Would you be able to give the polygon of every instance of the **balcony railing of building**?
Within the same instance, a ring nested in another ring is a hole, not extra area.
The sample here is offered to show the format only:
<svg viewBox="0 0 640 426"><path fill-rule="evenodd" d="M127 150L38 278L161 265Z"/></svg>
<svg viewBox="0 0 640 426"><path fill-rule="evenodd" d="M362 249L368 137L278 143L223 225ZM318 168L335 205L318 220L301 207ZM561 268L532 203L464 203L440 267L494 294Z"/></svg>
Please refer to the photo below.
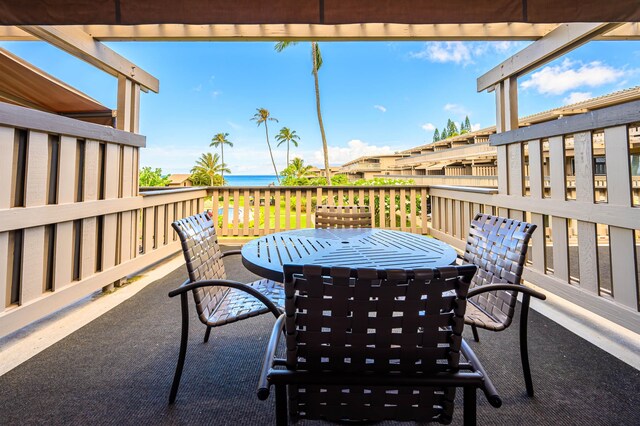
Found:
<svg viewBox="0 0 640 426"><path fill-rule="evenodd" d="M584 124L580 116L558 120L559 130L548 130L548 123L499 135L498 146L500 181L497 189L418 185L410 186L243 187L192 188L137 192L138 149L145 144L142 136L12 106L0 107L0 149L7 155L0 158L0 274L0 335L4 335L179 251L179 243L169 223L210 207L221 238L249 238L274 232L313 226L312 216L317 204L346 204L370 206L374 226L432 235L462 250L472 215L481 211L533 221L541 229L534 235L525 277L530 282L635 331L640 331L638 308L638 268L636 245L640 238L640 209L632 197L627 126L640 120L640 107L637 103L620 111L591 113L592 121ZM594 129L604 129L607 163L617 165L607 169L608 202L596 203L590 136ZM576 200L567 199L566 171L562 144L567 134L575 134L576 164ZM542 142L550 142L550 194L545 194L541 162ZM525 143L529 155L530 189L525 191L523 157ZM598 229L604 228L608 231L599 239Z"/></svg>
<svg viewBox="0 0 640 426"><path fill-rule="evenodd" d="M630 142L629 131L640 119L640 102L634 102L495 135L491 142L498 147L499 184L496 190L478 188L430 187L429 192L432 208L430 234L463 250L469 221L477 211L528 220L540 228L532 238L530 257L524 276L526 280L585 308L635 331L640 331L638 245L640 241L640 200L633 196L638 176L632 176L632 155L637 154ZM595 198L602 179L594 174L592 134L603 130L604 134L607 175L606 203ZM575 175L568 178L565 163L564 140L573 135L575 154ZM549 191L545 191L542 161L543 144L548 145L550 162ZM529 191L525 191L523 156L526 147L529 155ZM567 181L575 187L575 198L568 197Z"/></svg>

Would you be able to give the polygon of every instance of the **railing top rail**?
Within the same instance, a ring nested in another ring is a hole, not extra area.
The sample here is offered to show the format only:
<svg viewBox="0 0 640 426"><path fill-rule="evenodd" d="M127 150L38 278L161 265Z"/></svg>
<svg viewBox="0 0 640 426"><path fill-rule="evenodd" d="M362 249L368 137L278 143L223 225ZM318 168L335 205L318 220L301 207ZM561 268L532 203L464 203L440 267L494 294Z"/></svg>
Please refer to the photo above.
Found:
<svg viewBox="0 0 640 426"><path fill-rule="evenodd" d="M640 121L640 100L592 111L581 114L541 123L501 133L497 133L490 136L490 143L494 146L539 139L568 134L629 124L635 122Z"/></svg>
<svg viewBox="0 0 640 426"><path fill-rule="evenodd" d="M361 189L365 190L372 189L425 189L431 187L428 185L409 184L405 185L356 185L324 186L246 186L220 186L208 187L209 190L242 190L255 189L280 190L314 190L318 188L334 190L357 190ZM410 179L414 178L411 176L406 176L406 178Z"/></svg>
<svg viewBox="0 0 640 426"><path fill-rule="evenodd" d="M495 188L473 187L458 186L442 185L430 185L429 188L432 189L448 190L457 191L476 193L489 194L497 194L499 190Z"/></svg>
<svg viewBox="0 0 640 426"><path fill-rule="evenodd" d="M82 139L87 139L110 142L138 147L142 147L146 146L146 137L142 135L119 130L106 126L83 121L23 107L4 103L0 103L0 126L21 128L56 134L66 135Z"/></svg>
<svg viewBox="0 0 640 426"><path fill-rule="evenodd" d="M150 189L155 187L140 187L140 195L146 197L150 196L171 194L178 193L182 193L200 191L207 190L211 187L183 187L167 189ZM157 188L163 188L162 186Z"/></svg>

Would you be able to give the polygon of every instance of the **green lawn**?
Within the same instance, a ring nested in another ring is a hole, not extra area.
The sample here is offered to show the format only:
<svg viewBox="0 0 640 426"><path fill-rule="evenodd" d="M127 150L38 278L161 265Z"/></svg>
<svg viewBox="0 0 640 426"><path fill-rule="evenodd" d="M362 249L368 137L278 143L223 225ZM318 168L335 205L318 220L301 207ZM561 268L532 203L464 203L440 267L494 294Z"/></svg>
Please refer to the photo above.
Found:
<svg viewBox="0 0 640 426"><path fill-rule="evenodd" d="M292 202L289 218L290 216L290 221L289 228L309 228L313 227L311 216L304 212L300 213L300 224L296 224L296 215L295 204ZM269 216L269 224L270 228L275 228L276 206L268 206ZM281 205L279 218L280 220L280 228L285 229L285 207ZM265 206L260 206L260 227L264 225ZM204 209L213 209L213 201L210 199L206 199L204 203ZM244 208L244 196L239 196L239 207ZM249 222L249 227L253 229L255 218ZM230 198L229 205L233 207L233 198ZM219 216L219 225L222 226L222 218ZM237 227L242 230L243 224L239 223ZM221 208L223 202L219 202L218 206ZM254 207L250 205L251 212L253 212ZM228 224L231 229L231 219Z"/></svg>

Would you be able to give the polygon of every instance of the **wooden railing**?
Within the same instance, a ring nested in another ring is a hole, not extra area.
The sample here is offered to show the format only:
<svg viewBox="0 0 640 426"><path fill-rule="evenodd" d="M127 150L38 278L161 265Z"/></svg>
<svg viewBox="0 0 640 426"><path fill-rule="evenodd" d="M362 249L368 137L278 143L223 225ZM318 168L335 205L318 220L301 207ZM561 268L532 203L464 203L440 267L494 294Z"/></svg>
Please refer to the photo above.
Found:
<svg viewBox="0 0 640 426"><path fill-rule="evenodd" d="M0 235L0 337L106 286L117 283L126 276L178 251L179 245L169 225L172 220L202 210L207 191L203 189L155 192L151 194L137 194L138 148L145 145L145 137L67 118L0 103Z"/></svg>
<svg viewBox="0 0 640 426"><path fill-rule="evenodd" d="M0 103L0 223L0 337L179 251L180 246L170 225L172 221L210 208L221 238L249 238L290 229L313 227L313 213L317 204L369 206L375 227L431 234L463 250L470 221L478 211L529 220L540 228L533 237L525 279L626 327L640 332L638 308L638 242L640 238L640 210L632 196L629 154L628 124L640 121L640 103L635 103L590 113L588 124L580 115L497 135L499 170L498 189L433 186L240 187L189 188L139 192L137 187L138 149L146 143L142 136ZM607 171L607 203L594 202L595 190L593 171L591 135L595 129L604 129ZM576 200L567 199L563 141L569 135L574 135ZM550 157L549 196L542 174L542 141L549 141ZM525 178L523 152L528 152L529 176ZM432 224L428 226L430 200Z"/></svg>
<svg viewBox="0 0 640 426"><path fill-rule="evenodd" d="M629 141L629 126L640 120L640 101L626 104L516 130L492 136L492 143L498 148L499 184L497 190L455 187L431 187L429 191L432 207L431 235L462 249L470 220L477 212L492 213L532 222L538 227L532 239L529 261L523 275L526 280L636 332L640 332L639 298L640 212L630 184L638 179L630 174L630 154L636 153ZM600 178L594 179L592 134L604 129L607 171L607 202L596 202L594 198ZM573 134L575 156L575 199L568 199L564 147L564 140ZM542 174L542 143L548 141L550 154L550 191L546 191ZM529 192L525 193L524 152L528 152L529 176Z"/></svg>
<svg viewBox="0 0 640 426"><path fill-rule="evenodd" d="M375 227L421 233L427 233L427 186L348 186L316 187L302 186L304 187L219 187L211 188L212 202L212 214L214 223L218 223L220 237L252 237L292 229L313 227L313 213L317 204L369 206L372 217L372 222Z"/></svg>

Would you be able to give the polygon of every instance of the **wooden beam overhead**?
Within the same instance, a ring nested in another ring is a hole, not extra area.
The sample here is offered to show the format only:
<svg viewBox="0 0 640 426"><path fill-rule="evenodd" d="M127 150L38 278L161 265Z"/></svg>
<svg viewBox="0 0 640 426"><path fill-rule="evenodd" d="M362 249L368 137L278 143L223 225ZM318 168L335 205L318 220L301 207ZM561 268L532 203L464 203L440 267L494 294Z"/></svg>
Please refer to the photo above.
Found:
<svg viewBox="0 0 640 426"><path fill-rule="evenodd" d="M617 23L574 23L572 24L563 24L559 26L544 37L517 53L477 79L477 91L480 92L493 86L499 82L511 77L517 77L543 65L560 56L588 42L597 36L608 32L621 25Z"/></svg>
<svg viewBox="0 0 640 426"><path fill-rule="evenodd" d="M159 89L159 81L154 77L111 49L95 39L80 28L76 27L44 26L22 26L20 29L69 53L97 67L114 76L125 76L129 79L139 84L144 88L157 93Z"/></svg>
<svg viewBox="0 0 640 426"><path fill-rule="evenodd" d="M99 41L279 41L284 40L361 41L388 40L393 41L413 40L426 41L537 41L559 26L559 24L499 23L491 24L360 24L326 25L275 24L261 25L198 25L175 24L119 25L97 25L69 26L65 28L79 28ZM626 23L615 29L594 38L594 40L612 41L617 40L640 40L640 23ZM31 41L39 39L15 26L0 26L0 41Z"/></svg>
<svg viewBox="0 0 640 426"><path fill-rule="evenodd" d="M603 5L601 0L481 0L305 0L182 0L100 0L15 0L0 2L0 25L71 25L94 24L121 25L156 24L341 24L393 23L410 24L452 24L514 22L535 23L577 22L640 22L640 7L637 0L615 0Z"/></svg>

